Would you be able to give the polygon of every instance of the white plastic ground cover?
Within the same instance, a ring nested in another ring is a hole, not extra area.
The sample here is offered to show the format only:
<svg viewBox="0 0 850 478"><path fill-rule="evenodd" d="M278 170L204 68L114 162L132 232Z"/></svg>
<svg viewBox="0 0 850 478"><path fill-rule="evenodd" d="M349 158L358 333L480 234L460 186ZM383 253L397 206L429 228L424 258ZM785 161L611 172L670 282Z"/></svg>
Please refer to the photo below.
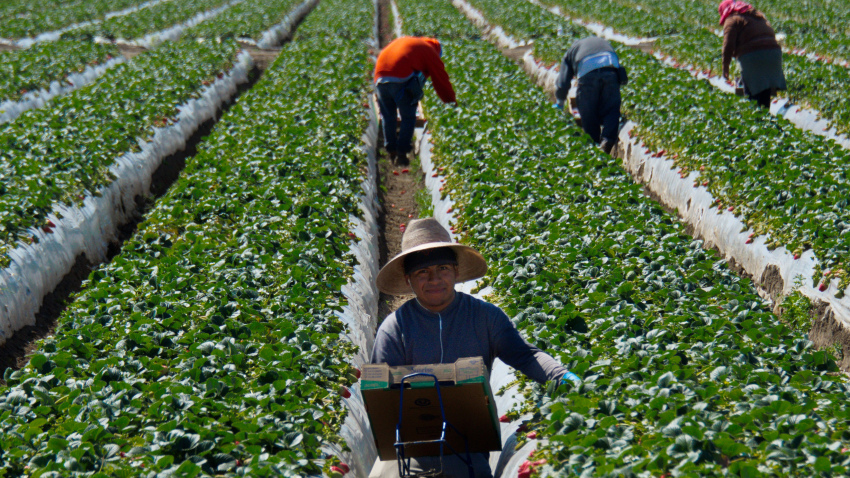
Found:
<svg viewBox="0 0 850 478"><path fill-rule="evenodd" d="M88 66L81 72L72 72L62 81L55 80L51 82L48 88L28 92L18 101L8 100L0 103L0 123L12 121L25 111L44 107L49 101L58 96L64 95L90 84L102 75L109 69L125 61L124 57L115 57L104 63L92 66Z"/></svg>
<svg viewBox="0 0 850 478"><path fill-rule="evenodd" d="M206 121L215 117L218 109L235 94L239 85L248 81L248 73L253 67L253 62L248 52L242 52L229 72L201 90L201 95L180 106L175 124L158 129L149 142L139 144L140 151L121 155L110 169L116 179L109 185L101 189L98 196L87 196L80 207L58 206L47 218L56 225L51 234L34 227L27 232L38 238L37 243L20 246L10 251L11 265L0 271L0 346L18 329L35 323L35 314L40 307L44 296L54 289L75 263L77 256L84 253L90 262L104 261L108 245L115 237L118 226L126 222L135 211L135 196L145 196L149 192L152 174L166 157L184 148L187 140Z"/></svg>
<svg viewBox="0 0 850 478"><path fill-rule="evenodd" d="M102 20L92 20L71 25L55 31L47 32L40 34L33 38L28 38L13 40L3 39L3 43L13 44L23 48L28 48L36 43L46 41L55 41L59 40L62 34L66 32L87 26L97 24L102 22ZM120 16L124 16L134 12L163 2L173 0L151 0L123 10L107 13L104 19Z"/></svg>
<svg viewBox="0 0 850 478"><path fill-rule="evenodd" d="M360 203L360 209L364 216L362 220L354 216L350 217L354 225L353 232L358 240L352 241L352 249L358 261L352 280L341 289L349 303L337 315L348 328L347 338L360 348L358 354L354 356L351 365L359 369L368 362L374 343L377 327L379 293L375 282L380 258L378 241L379 237L377 179L377 157L378 123L375 106L370 96L368 113L369 123L363 137L363 150L367 153L368 163L367 175L362 184L363 193ZM323 451L328 454L337 456L350 467L352 477L367 477L378 455L358 381L350 387L351 397L342 399L349 412L339 433L349 447L347 451L335 446L326 446Z"/></svg>
<svg viewBox="0 0 850 478"><path fill-rule="evenodd" d="M260 40L255 43L258 48L265 49L276 47L280 45L282 41L289 37L292 29L315 7L319 0L305 0L289 13L283 21L264 32L261 36ZM248 43L254 43L253 39L241 38L239 40Z"/></svg>
<svg viewBox="0 0 850 478"><path fill-rule="evenodd" d="M148 34L141 38L128 40L121 38L116 39L113 43L141 47L152 49L159 45L165 41L176 41L182 35L185 30L193 27L200 23L216 16L235 5L243 2L245 0L233 0L221 6L211 10L199 13L190 19L183 23L172 26L166 29ZM94 41L102 43L112 43L112 41L102 37L96 37Z"/></svg>
<svg viewBox="0 0 850 478"><path fill-rule="evenodd" d="M658 156L649 151L635 138L629 137L629 133L634 126L634 122L627 122L620 130L620 149L623 153L623 167L651 191L662 204L677 211L681 219L693 227L693 236L704 239L706 246L715 246L726 259L732 259L755 279L755 283L764 297L769 295L762 289L769 266L777 268L783 282L783 289L778 293L786 295L794 291L799 278L802 284L798 290L816 303L823 302L828 304L825 317L830 315L843 327L850 329L850 287L845 289L843 298L837 299L839 279L833 278L825 291L820 291L813 282L814 269L817 262L811 249L795 260L792 253L783 247L771 251L765 246L765 236L757 237L748 245L749 233L743 232L746 226L729 211L717 212L715 200L705 187L693 187L699 173L693 171L685 178L681 177L675 167L674 162L665 156ZM524 67L548 92L553 93L559 67L545 68L528 53L524 56ZM485 28L490 27L480 13L463 0L453 0L474 23ZM790 114L815 122L801 109ZM502 44L501 36L491 29L491 37ZM783 106L783 102L775 102L770 109L776 110ZM727 89L732 87L720 79Z"/></svg>

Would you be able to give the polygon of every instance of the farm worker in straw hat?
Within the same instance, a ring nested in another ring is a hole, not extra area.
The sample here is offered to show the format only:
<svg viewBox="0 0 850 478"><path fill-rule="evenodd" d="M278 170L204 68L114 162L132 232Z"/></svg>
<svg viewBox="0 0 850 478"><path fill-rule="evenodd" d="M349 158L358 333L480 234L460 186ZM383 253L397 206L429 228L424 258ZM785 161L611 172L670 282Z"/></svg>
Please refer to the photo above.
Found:
<svg viewBox="0 0 850 478"><path fill-rule="evenodd" d="M423 95L423 88L426 80L430 75L435 90L442 101L446 103L456 103L456 96L441 58L442 54L442 46L438 40L425 37L400 37L389 44L382 50L377 59L374 75L380 113L382 119L385 148L392 161L404 165L409 163L408 155L412 150L412 139L415 125L417 106ZM396 131L397 113L402 117L398 135Z"/></svg>
<svg viewBox="0 0 850 478"><path fill-rule="evenodd" d="M378 331L371 357L371 363L386 363L392 366L437 363L453 363L459 358L482 356L490 369L496 357L541 384L549 380L580 380L556 360L524 340L506 314L497 306L455 290L455 284L484 276L487 270L486 261L479 252L470 247L452 242L449 233L433 218L412 220L402 236L402 251L381 269L376 280L378 288L384 293L396 295L415 293L415 298L406 302L384 320ZM444 460L446 476L468 476L466 466L454 454ZM473 454L473 465L476 477L492 477L486 453ZM439 468L439 458L421 458L416 465L423 470ZM384 476L399 475L394 461Z"/></svg>
<svg viewBox="0 0 850 478"><path fill-rule="evenodd" d="M626 70L620 66L618 57L610 43L605 39L593 36L579 40L573 44L564 57L556 81L556 108L563 109L574 76L578 79L577 94L577 105L581 120L582 129L589 134L605 153L609 153L617 142L619 125L621 100L620 85L626 82Z"/></svg>
<svg viewBox="0 0 850 478"><path fill-rule="evenodd" d="M742 1L724 0L719 5L720 23L724 29L722 54L723 60L723 77L729 80L729 67L733 57L738 59L745 91L751 99L756 101L759 106L769 107L771 96L778 90L786 90L786 82L782 67L782 50L776 39L774 30L762 13L754 9L752 5Z"/></svg>

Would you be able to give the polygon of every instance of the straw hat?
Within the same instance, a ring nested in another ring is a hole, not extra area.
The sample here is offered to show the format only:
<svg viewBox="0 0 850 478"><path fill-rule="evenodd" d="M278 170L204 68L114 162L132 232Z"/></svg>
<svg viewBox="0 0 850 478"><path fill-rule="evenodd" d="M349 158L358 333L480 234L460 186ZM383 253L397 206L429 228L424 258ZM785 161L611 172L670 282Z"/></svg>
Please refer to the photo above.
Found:
<svg viewBox="0 0 850 478"><path fill-rule="evenodd" d="M486 273L487 267L486 261L480 253L471 247L452 242L451 237L447 230L434 218L414 219L408 225L402 237L401 252L385 265L380 271L376 280L378 289L382 292L393 295L412 294L412 289L404 278L404 257L412 253L435 248L449 247L456 253L458 265L458 275L456 281L458 283L483 277Z"/></svg>

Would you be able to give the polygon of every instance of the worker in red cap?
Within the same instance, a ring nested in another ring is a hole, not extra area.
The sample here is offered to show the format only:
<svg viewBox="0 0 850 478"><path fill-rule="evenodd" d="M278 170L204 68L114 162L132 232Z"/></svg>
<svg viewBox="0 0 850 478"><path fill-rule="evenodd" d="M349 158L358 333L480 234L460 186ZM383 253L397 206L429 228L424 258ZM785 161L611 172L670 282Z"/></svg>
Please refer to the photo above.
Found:
<svg viewBox="0 0 850 478"><path fill-rule="evenodd" d="M425 37L400 37L385 47L378 56L374 75L380 112L382 120L385 148L391 160L401 165L409 164L408 156L412 150L412 141L418 104L423 95L423 88L427 78L431 77L434 88L441 100L446 103L456 103L456 96L441 58L442 54L442 46L438 40ZM396 132L397 114L402 118L398 133Z"/></svg>

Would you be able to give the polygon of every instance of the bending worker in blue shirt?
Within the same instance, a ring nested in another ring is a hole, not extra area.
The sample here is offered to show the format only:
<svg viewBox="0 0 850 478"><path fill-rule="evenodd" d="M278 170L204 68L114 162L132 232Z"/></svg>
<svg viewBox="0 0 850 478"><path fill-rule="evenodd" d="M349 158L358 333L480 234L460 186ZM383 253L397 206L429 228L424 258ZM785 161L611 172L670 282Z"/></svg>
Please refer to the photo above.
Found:
<svg viewBox="0 0 850 478"><path fill-rule="evenodd" d="M562 62L556 84L556 107L562 110L571 85L571 81L574 76L578 78L577 94L576 99L582 127L600 147L605 153L609 153L617 142L621 103L620 86L626 82L625 69L620 67L618 58L611 45L607 40L597 37L588 37L574 43L566 54Z"/></svg>
<svg viewBox="0 0 850 478"><path fill-rule="evenodd" d="M496 357L542 384L549 380L580 380L549 355L525 341L504 312L494 305L455 290L455 284L482 277L487 272L487 264L481 254L473 248L452 242L449 233L433 217L411 221L402 238L402 252L383 267L377 278L378 288L385 293L395 295L414 293L416 297L405 303L385 319L378 330L371 358L371 363L386 363L392 366L437 363L452 363L464 357L483 357L489 372ZM444 477L468 477L468 469L456 455L449 455L443 463ZM487 453L472 454L475 477L492 477ZM425 457L412 464L412 471L425 471L440 467L439 459ZM398 476L398 471L393 461L384 476Z"/></svg>

